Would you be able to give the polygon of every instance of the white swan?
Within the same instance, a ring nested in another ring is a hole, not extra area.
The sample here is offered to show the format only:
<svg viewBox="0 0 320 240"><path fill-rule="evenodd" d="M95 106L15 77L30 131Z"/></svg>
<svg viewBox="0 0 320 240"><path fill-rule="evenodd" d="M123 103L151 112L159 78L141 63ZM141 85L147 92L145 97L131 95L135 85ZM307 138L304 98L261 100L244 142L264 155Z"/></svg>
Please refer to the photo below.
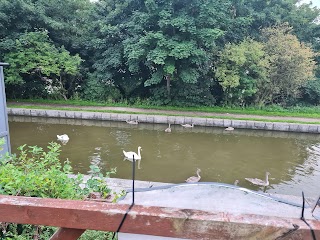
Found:
<svg viewBox="0 0 320 240"><path fill-rule="evenodd" d="M69 136L66 134L62 134L64 135L57 135L57 139L60 141L69 141Z"/></svg>
<svg viewBox="0 0 320 240"><path fill-rule="evenodd" d="M138 120L127 120L125 121L129 124L134 124L134 125L138 124Z"/></svg>
<svg viewBox="0 0 320 240"><path fill-rule="evenodd" d="M187 124L181 124L182 127L187 128L193 128L194 127L194 123L191 124L193 125Z"/></svg>
<svg viewBox="0 0 320 240"><path fill-rule="evenodd" d="M171 133L171 129L170 124L169 122L169 127L165 129L166 134L167 133Z"/></svg>
<svg viewBox="0 0 320 240"><path fill-rule="evenodd" d="M225 131L233 131L235 129L232 127L229 127L225 128Z"/></svg>
<svg viewBox="0 0 320 240"><path fill-rule="evenodd" d="M244 179L256 185L263 186L267 186L269 185L268 176L271 174L268 172L266 172L266 179L265 181L260 179L254 178L246 178Z"/></svg>
<svg viewBox="0 0 320 240"><path fill-rule="evenodd" d="M199 174L201 171L198 167L196 172L197 176L192 176L185 180L185 182L189 183L193 183L198 182L201 178L201 176Z"/></svg>
<svg viewBox="0 0 320 240"><path fill-rule="evenodd" d="M142 150L140 146L138 148L138 154L134 152L130 151L132 152L125 152L123 149L123 153L126 158L131 160L132 159L133 161L133 157L134 155L134 159L137 160L141 160L141 155L140 150Z"/></svg>

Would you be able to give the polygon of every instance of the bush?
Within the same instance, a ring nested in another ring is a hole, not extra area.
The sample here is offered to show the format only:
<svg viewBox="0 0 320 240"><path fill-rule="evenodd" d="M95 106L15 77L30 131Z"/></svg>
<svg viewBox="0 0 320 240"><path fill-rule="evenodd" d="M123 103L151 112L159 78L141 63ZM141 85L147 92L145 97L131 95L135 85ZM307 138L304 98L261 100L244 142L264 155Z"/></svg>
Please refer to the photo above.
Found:
<svg viewBox="0 0 320 240"><path fill-rule="evenodd" d="M158 106L165 105L169 105L181 107L187 107L208 106L212 106L217 102L211 93L208 84L199 84L201 83L193 84L183 83L175 82L177 83L172 82L171 93L171 98L168 97L167 91L165 86L158 86L151 89L151 95L149 99L150 103Z"/></svg>
<svg viewBox="0 0 320 240"><path fill-rule="evenodd" d="M105 81L101 80L100 81L96 75L97 74L89 74L89 78L83 88L82 97L85 100L93 101L106 102L111 102L119 100L121 97L120 91L115 87L112 81L112 80Z"/></svg>
<svg viewBox="0 0 320 240"><path fill-rule="evenodd" d="M17 195L21 196L42 197L68 199L81 199L82 195L82 190L77 179L71 179L66 175L71 172L71 167L68 161L67 161L62 165L59 160L60 149L60 145L56 143L50 143L48 147L49 151L45 152L42 148L35 146L29 146L26 150L26 144L18 148L19 152L18 156L13 155L10 159L6 158L2 160L2 164L0 168L0 194Z"/></svg>
<svg viewBox="0 0 320 240"><path fill-rule="evenodd" d="M7 156L0 159L0 194L21 196L54 198L65 199L83 199L93 192L100 192L102 197L106 198L111 191L103 178L116 171L113 170L105 175L101 174L99 166L91 165L92 175L82 188L79 184L83 183L83 177L80 173L74 178L68 177L72 170L68 160L61 164L59 158L61 150L59 144L53 142L48 145L48 151L44 151L41 147L24 145L18 148L19 153L17 155ZM0 223L0 239L5 239L9 238L14 239L28 240L35 239L47 239L54 233L55 228L51 227L24 225L18 224ZM94 237L97 234L106 237L108 233L100 232L93 232ZM97 239L88 237L82 239Z"/></svg>
<svg viewBox="0 0 320 240"><path fill-rule="evenodd" d="M318 105L320 102L320 78L316 78L318 79L312 80L307 82L303 88L303 93L304 91L303 98L306 102L314 105Z"/></svg>

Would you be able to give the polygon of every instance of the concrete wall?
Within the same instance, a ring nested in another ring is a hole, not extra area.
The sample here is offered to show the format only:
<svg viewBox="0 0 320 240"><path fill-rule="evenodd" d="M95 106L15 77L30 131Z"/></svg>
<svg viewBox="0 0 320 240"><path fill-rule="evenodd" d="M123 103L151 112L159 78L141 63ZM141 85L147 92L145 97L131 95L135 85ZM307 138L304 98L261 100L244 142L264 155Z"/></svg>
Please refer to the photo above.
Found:
<svg viewBox="0 0 320 240"><path fill-rule="evenodd" d="M89 120L100 120L124 122L127 120L137 120L142 123L161 123L165 124L169 123L174 124L179 124L194 123L195 126L220 127L226 128L231 126L231 127L243 129L252 129L278 131L291 132L314 133L320 133L320 124L302 124L294 123L272 122L267 122L243 120L218 119L210 118L203 118L179 116L146 115L142 114L128 114L112 113L71 111L57 110L40 110L32 109L12 108L8 108L8 114L14 116L25 116L36 117L57 118L76 119Z"/></svg>

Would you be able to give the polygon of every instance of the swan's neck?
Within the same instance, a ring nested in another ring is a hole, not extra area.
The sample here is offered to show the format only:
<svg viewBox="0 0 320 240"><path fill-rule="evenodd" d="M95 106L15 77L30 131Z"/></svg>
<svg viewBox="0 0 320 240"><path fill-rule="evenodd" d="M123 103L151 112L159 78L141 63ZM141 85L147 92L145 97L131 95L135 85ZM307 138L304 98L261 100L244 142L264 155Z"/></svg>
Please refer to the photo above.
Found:
<svg viewBox="0 0 320 240"><path fill-rule="evenodd" d="M138 148L138 156L141 157L140 152L140 148Z"/></svg>
<svg viewBox="0 0 320 240"><path fill-rule="evenodd" d="M197 173L198 178L200 178L199 171L195 172Z"/></svg>
<svg viewBox="0 0 320 240"><path fill-rule="evenodd" d="M170 127L170 122L169 124L169 129Z"/></svg>
<svg viewBox="0 0 320 240"><path fill-rule="evenodd" d="M268 183L268 174L266 174L266 183Z"/></svg>

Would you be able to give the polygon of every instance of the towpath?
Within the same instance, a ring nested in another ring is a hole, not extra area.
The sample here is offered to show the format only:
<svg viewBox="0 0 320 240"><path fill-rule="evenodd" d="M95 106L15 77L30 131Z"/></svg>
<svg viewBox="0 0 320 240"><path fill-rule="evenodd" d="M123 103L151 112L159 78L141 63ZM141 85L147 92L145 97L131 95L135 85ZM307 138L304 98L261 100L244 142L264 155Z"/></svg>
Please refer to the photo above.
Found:
<svg viewBox="0 0 320 240"><path fill-rule="evenodd" d="M213 117L221 118L225 118L254 120L261 119L270 121L274 121L293 122L291 121L310 123L320 122L320 118L293 117L281 116L265 116L249 114L220 113L211 112L189 111L164 110L154 109L150 109L127 107L119 107L97 106L80 106L64 104L43 104L39 103L19 102L8 102L8 107L22 106L26 106L26 108L41 109L55 108L64 109L73 109L87 111L116 111L130 113L158 114L171 115L187 116L202 117L208 117L215 118Z"/></svg>

